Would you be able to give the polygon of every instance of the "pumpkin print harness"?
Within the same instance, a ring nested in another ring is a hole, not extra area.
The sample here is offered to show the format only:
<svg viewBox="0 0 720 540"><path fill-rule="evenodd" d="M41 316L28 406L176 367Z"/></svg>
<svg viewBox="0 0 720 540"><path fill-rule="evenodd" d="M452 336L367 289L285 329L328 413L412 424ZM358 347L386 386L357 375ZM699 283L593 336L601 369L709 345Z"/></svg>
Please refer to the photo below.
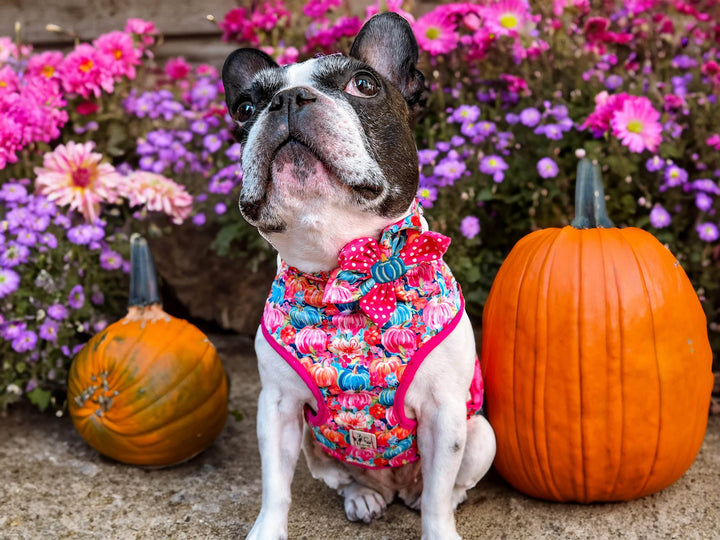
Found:
<svg viewBox="0 0 720 540"><path fill-rule="evenodd" d="M331 272L305 273L282 262L271 288L261 324L262 332L269 343L303 379L317 399L317 411L306 408L306 419L315 437L325 452L348 463L369 468L401 466L419 459L416 441L416 422L406 417L404 407L405 395L423 359L455 328L463 314L464 301L458 285L442 257L450 242L448 237L422 229L420 205L416 200L409 215L384 230L379 241L370 237L353 240L340 251L337 268ZM467 404L469 417L482 411L483 387L478 358Z"/></svg>

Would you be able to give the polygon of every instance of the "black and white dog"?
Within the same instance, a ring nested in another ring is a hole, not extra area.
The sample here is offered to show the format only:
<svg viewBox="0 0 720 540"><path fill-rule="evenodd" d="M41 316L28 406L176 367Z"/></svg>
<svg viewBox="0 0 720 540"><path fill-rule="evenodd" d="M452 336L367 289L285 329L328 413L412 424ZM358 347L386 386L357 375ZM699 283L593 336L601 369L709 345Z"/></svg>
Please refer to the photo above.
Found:
<svg viewBox="0 0 720 540"><path fill-rule="evenodd" d="M291 268L295 277L334 275L342 249L358 239L379 239L385 230L412 214L420 175L413 131L415 117L425 91L424 76L416 69L418 47L410 26L402 17L389 13L371 18L359 33L348 56L331 55L280 68L268 55L254 49L238 49L227 58L222 74L228 108L237 128L234 136L243 144L242 164L244 175L240 204L243 216L278 250L281 268ZM467 402L477 365L473 331L461 303L453 323L416 369L397 413L416 426L412 433L420 458L394 468L355 466L332 457L335 445L303 420L303 407L316 416L326 404L300 366L329 377L327 385L339 393L327 403L352 400L377 403L361 377L372 377L372 368L356 367L351 377L335 382L329 361L315 368L308 359L289 360L286 351L297 349L316 359L324 354L300 342L301 334L316 343L321 321L308 316L327 310L335 320L352 317L364 328L378 329L384 324L375 324L351 304L318 304L317 297L304 305L303 317L294 317L282 339L275 340L265 317L255 342L262 385L258 414L258 434L262 465L262 508L248 538L271 539L286 538L291 483L301 446L312 474L344 496L346 517L367 522L380 516L396 494L411 507L421 509L423 538L444 539L458 538L453 511L488 470L496 453L493 430L482 415L467 416ZM373 431L377 423L364 431L354 423L349 430L358 456L381 445ZM274 284L269 303L276 314L285 286ZM342 432L345 426L339 419L328 436ZM399 405L380 400L382 413ZM310 283L305 291L318 289L322 293L321 285ZM383 273L376 270L372 274L381 284ZM383 365L398 366L394 356Z"/></svg>

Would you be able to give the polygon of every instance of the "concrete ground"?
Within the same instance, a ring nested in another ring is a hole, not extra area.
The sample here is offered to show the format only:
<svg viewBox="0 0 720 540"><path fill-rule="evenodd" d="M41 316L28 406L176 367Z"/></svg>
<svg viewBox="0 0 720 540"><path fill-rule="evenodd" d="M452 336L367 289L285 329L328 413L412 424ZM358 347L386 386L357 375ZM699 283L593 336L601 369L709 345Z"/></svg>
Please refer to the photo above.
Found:
<svg viewBox="0 0 720 540"><path fill-rule="evenodd" d="M255 433L255 401L260 388L250 339L232 336L213 336L231 379L231 410L238 413L230 417L222 434L208 450L186 464L167 469L146 470L117 463L98 455L79 437L68 418L58 418L17 409L0 420L0 539L176 539L245 538L260 507L260 465ZM661 492L639 500L619 504L583 505L549 503L531 499L513 490L493 471L471 491L468 501L459 507L456 518L460 534L467 539L494 538L655 538L720 538L720 416L711 416L705 441L695 464L678 482ZM341 498L319 481L312 480L301 457L293 485L293 503L289 518L290 539L407 539L420 537L420 515L395 502L381 519L369 525L348 522L344 516Z"/></svg>

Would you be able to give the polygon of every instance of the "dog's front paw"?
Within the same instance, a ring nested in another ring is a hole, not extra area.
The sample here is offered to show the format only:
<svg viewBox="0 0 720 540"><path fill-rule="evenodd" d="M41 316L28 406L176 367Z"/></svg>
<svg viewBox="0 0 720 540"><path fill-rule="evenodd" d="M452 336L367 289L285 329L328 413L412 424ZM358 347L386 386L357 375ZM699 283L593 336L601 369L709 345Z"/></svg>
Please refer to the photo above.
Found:
<svg viewBox="0 0 720 540"><path fill-rule="evenodd" d="M280 519L272 519L268 517L261 512L247 537L247 540L287 540L287 528Z"/></svg>
<svg viewBox="0 0 720 540"><path fill-rule="evenodd" d="M387 507L387 503L381 494L374 490L356 483L354 483L342 489L341 493L345 497L344 502L344 507L347 518L351 521L361 521L368 523L377 518L383 515Z"/></svg>

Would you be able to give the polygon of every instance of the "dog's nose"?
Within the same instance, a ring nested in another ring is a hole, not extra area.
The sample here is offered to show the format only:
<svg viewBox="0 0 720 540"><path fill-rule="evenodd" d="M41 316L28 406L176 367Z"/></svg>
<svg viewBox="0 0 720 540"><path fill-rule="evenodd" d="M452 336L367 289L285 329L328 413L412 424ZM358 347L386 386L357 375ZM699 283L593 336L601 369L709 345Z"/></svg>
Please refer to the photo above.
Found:
<svg viewBox="0 0 720 540"><path fill-rule="evenodd" d="M312 90L306 87L296 87L283 90L274 95L269 107L270 111L278 111L286 107L288 108L288 113L301 108L316 101L317 97Z"/></svg>

